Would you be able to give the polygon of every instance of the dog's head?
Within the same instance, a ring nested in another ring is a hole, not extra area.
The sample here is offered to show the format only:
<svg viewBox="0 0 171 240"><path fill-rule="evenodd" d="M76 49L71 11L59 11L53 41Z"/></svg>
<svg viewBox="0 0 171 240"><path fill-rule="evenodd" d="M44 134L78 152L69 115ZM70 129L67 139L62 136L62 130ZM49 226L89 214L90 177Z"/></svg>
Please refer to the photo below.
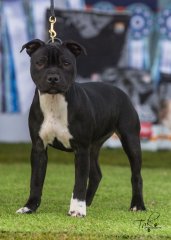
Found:
<svg viewBox="0 0 171 240"><path fill-rule="evenodd" d="M74 81L76 74L76 57L80 55L82 52L86 54L84 47L77 43L73 41L59 42L50 43L46 43L38 39L36 39L27 43L22 47L21 52L25 49L28 54L31 58L31 75L34 82L41 93L47 93L51 94L62 93L66 93Z"/></svg>

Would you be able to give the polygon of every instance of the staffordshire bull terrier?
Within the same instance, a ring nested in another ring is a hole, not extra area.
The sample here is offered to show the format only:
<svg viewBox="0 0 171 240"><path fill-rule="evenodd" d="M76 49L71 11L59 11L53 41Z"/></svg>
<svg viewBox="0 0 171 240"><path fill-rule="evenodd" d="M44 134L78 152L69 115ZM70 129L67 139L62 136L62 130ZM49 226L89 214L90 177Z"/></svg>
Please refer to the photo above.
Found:
<svg viewBox="0 0 171 240"><path fill-rule="evenodd" d="M86 205L89 206L92 202L94 196L102 176L98 161L99 151L104 142L115 132L119 137L130 162L132 175L131 179L132 185L132 198L130 206L131 211L145 210L142 192L141 161L141 152L139 136L140 132L140 125L138 116L131 102L126 94L119 89L111 85L99 82L81 83L75 82L76 72L76 57L86 50L79 44L73 41L46 43L38 39L35 39L23 45L22 50L25 49L31 58L31 75L36 87L34 98L31 107L29 117L29 129L32 142L31 159L31 170L30 195L26 204L16 212L22 214L35 212L40 205L43 185L46 173L47 159L47 149L49 145L63 151L74 152L75 156L75 183L72 195L68 215L76 217L81 217L86 216Z"/></svg>

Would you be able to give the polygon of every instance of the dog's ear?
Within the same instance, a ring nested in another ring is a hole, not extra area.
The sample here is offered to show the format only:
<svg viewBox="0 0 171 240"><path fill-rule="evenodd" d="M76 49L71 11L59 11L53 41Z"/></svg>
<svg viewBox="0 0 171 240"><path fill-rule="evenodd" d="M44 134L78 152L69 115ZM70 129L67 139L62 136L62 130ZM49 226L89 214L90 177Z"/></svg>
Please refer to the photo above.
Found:
<svg viewBox="0 0 171 240"><path fill-rule="evenodd" d="M86 49L81 45L74 41L70 40L71 41L67 41L63 42L63 43L62 45L68 48L76 57L80 55L81 53L85 53L83 54L87 55Z"/></svg>
<svg viewBox="0 0 171 240"><path fill-rule="evenodd" d="M46 44L45 43L45 42L42 41L38 39L33 39L35 40L30 41L22 46L22 48L20 52L22 52L26 47L26 51L29 56L31 56L33 52L34 52L40 47Z"/></svg>

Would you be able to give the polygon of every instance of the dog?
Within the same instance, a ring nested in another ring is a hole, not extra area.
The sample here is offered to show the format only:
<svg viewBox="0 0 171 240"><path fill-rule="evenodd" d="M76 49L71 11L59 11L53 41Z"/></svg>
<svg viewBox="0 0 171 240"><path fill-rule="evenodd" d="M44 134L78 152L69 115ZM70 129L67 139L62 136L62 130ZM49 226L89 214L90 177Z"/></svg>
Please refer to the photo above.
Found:
<svg viewBox="0 0 171 240"><path fill-rule="evenodd" d="M35 94L33 100L30 110L29 119L29 129L32 142L31 159L31 170L30 195L24 207L20 208L17 212L23 214L35 212L40 205L43 185L45 177L48 157L47 152L48 145L60 150L75 153L75 183L70 203L69 215L75 217L82 217L86 216L86 206L90 206L92 202L102 176L101 170L98 161L99 151L105 141L115 132L119 137L130 162L132 175L131 179L132 185L132 198L130 206L131 211L145 210L142 191L141 162L141 150L139 137L140 131L140 125L137 113L127 95L119 89L109 84L97 82L81 83L75 82L76 74L76 58L82 53L86 54L84 47L74 41L54 42L45 43L37 38L23 45L22 50L26 49L26 51L31 58L31 76L36 86Z"/></svg>

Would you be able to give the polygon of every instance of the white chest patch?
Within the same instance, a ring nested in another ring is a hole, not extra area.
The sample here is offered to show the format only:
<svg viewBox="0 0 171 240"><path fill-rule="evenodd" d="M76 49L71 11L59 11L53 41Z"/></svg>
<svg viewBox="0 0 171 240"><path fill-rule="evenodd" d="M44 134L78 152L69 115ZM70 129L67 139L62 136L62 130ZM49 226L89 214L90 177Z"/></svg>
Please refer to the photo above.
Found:
<svg viewBox="0 0 171 240"><path fill-rule="evenodd" d="M40 106L43 113L44 119L44 120L41 126L39 133L40 138L43 140L45 148L48 144L52 144L55 138L61 142L66 148L70 148L70 141L69 141L72 137L72 136L69 131L68 126L68 120L67 103L65 100L64 96L61 94L54 94L56 95L48 94L40 94L39 92L39 96Z"/></svg>

